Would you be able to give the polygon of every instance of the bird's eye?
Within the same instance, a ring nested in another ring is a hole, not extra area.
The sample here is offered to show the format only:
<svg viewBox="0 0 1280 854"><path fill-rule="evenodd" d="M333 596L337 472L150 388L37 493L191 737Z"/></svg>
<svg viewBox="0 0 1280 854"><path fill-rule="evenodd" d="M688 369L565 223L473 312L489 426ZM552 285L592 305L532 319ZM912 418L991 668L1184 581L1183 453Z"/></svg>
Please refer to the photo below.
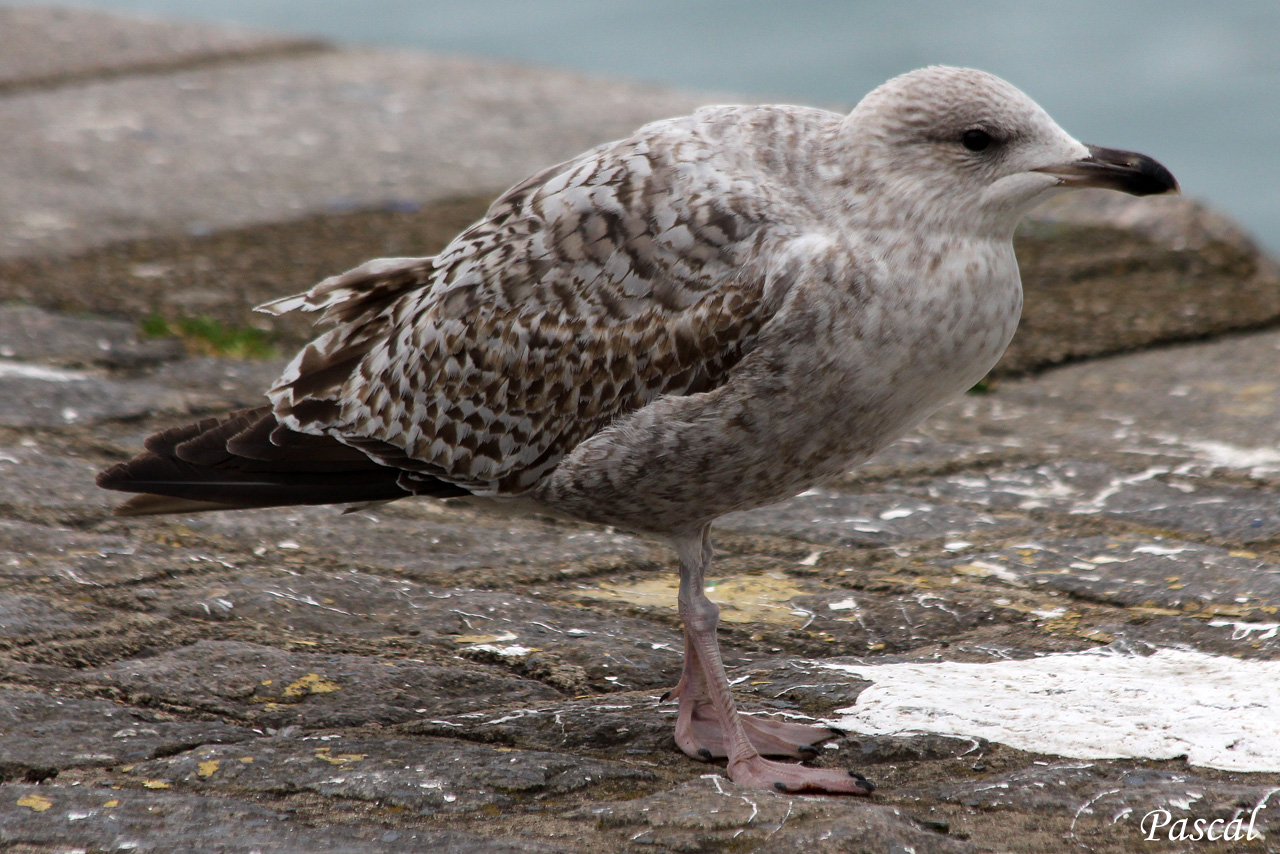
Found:
<svg viewBox="0 0 1280 854"><path fill-rule="evenodd" d="M981 129L974 128L967 130L962 134L961 141L965 148L971 151L978 152L982 151L989 147L993 140L989 133Z"/></svg>

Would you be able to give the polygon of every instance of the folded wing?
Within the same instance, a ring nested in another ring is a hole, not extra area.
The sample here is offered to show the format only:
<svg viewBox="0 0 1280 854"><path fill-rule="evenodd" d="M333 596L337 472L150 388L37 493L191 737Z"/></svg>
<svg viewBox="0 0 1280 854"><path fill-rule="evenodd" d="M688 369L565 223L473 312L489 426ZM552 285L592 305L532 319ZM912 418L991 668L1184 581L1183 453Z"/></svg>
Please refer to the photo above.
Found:
<svg viewBox="0 0 1280 854"><path fill-rule="evenodd" d="M375 260L297 295L261 307L267 312L314 311L329 329L298 354L268 394L271 406L168 431L150 440L147 454L103 474L100 485L229 507L382 500L413 494L517 495L530 489L582 440L663 395L693 394L715 388L753 347L756 336L781 303L786 277L767 263L771 250L795 235L784 205L741 168L722 169L715 144L699 135L697 121L679 120L647 127L628 140L606 145L531 177L499 198L484 217L433 258Z"/></svg>

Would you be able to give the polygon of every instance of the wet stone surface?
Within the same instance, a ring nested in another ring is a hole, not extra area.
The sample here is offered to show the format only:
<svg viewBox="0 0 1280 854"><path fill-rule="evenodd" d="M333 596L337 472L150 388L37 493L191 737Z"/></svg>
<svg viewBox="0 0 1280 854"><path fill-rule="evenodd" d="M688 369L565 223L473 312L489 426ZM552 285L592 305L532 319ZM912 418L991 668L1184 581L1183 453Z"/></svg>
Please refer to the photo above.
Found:
<svg viewBox="0 0 1280 854"><path fill-rule="evenodd" d="M803 799L740 787L714 775L707 775L680 788L625 802L590 804L569 814L571 818L594 822L603 829L625 832L630 841L662 850L693 851L734 851L746 846L776 852L907 851L935 854L947 854L980 850L975 846L947 837L940 829L898 807L863 804L854 810L833 799Z"/></svg>
<svg viewBox="0 0 1280 854"><path fill-rule="evenodd" d="M1110 766L1088 762L1041 762L1022 770L996 775L976 785L943 787L920 795L925 801L939 798L983 810L1029 810L1044 814L1069 814L1072 818L1072 833L1081 846L1095 846L1120 832L1142 841L1156 819L1147 819L1146 828L1140 827L1143 819L1158 809L1168 812L1168 826L1180 819L1218 821L1217 837L1234 832L1227 823L1239 818L1243 831L1231 842L1257 842L1273 838L1280 829L1280 815L1274 808L1275 786L1244 784L1183 769ZM1246 839L1251 821L1259 840ZM1234 850L1250 850L1245 845Z"/></svg>
<svg viewBox="0 0 1280 854"><path fill-rule="evenodd" d="M1007 552L978 555L953 564L958 571L972 575L987 575L1017 586L1042 586L1126 607L1160 608L1236 616L1264 617L1280 596L1280 567L1247 550L1230 550L1185 541L1126 536L1023 543Z"/></svg>
<svg viewBox="0 0 1280 854"><path fill-rule="evenodd" d="M1228 484L1213 484L1178 475L1168 466L1153 466L1137 472L1120 472L1103 463L1064 461L1047 464L941 478L918 489L934 499L952 499L997 510L1025 512L1046 509L1077 516L1103 515L1152 528L1175 529L1225 542L1244 544L1273 541L1280 532L1280 508L1269 493Z"/></svg>
<svg viewBox="0 0 1280 854"><path fill-rule="evenodd" d="M238 854L250 851L268 851L283 854L348 854L359 851L376 851L391 854L415 854L425 851L458 854L548 854L566 849L522 839L504 839L453 831L418 828L388 828L375 824L309 825L294 808L275 809L250 801L138 789L13 785L6 788L7 801L0 805L0 843L15 851L84 850L127 850L147 852L200 851L212 854Z"/></svg>
<svg viewBox="0 0 1280 854"><path fill-rule="evenodd" d="M148 432L181 416L249 403L279 364L185 357L139 367L35 351L11 361L42 370L95 372L84 386L108 401L117 384L156 398L145 416L109 414L39 428L12 416L0 436L0 706L0 827L19 852L131 845L181 851L187 821L230 851L555 851L1006 851L1009 838L1050 851L1127 851L1143 841L1142 818L1154 810L1226 824L1280 786L1280 774L1189 768L1179 760L1074 760L1016 750L975 736L923 731L832 738L813 761L866 774L881 787L865 802L741 790L723 776L723 764L691 761L672 744L676 707L661 697L678 680L682 650L673 559L663 544L588 526L425 502L404 502L346 515L324 507L147 519L114 519L92 473L133 450ZM1203 421L1171 440L1177 421L1121 425L1096 407L1093 376L1082 365L961 399L863 470L785 503L726 518L708 592L721 605L724 654L740 701L752 713L820 725L852 707L875 681L833 671L827 663L993 662L1088 650L1102 643L1143 655L1170 648L1266 663L1280 657L1279 504L1264 454L1206 457ZM1207 386L1216 348L1244 346L1234 341L1112 359L1108 370L1140 382L1143 370L1166 378L1186 361ZM53 407L67 383L28 369L26 408ZM1272 442L1271 430L1252 413L1234 441ZM1238 850L1266 850L1278 831L1255 821L1268 838ZM1147 385L1164 403L1169 391L1153 378ZM67 329L96 329L83 317Z"/></svg>
<svg viewBox="0 0 1280 854"><path fill-rule="evenodd" d="M171 605L157 595L153 605L179 618L250 622L265 628L304 637L342 637L399 640L428 645L438 652L520 671L537 671L543 680L560 680L562 690L583 691L662 686L679 660L675 637L669 628L638 619L552 604L507 591L428 588L422 585L355 572L336 575L309 573L264 582L262 575L217 580L209 587L187 586Z"/></svg>
<svg viewBox="0 0 1280 854"><path fill-rule="evenodd" d="M559 801L566 795L599 786L617 786L654 781L655 774L627 765L569 755L465 743L446 739L348 736L320 733L298 737L280 736L232 746L209 746L166 759L134 764L128 773L145 782L159 781L190 791L304 792L327 798L360 801L404 809L423 816L505 810Z"/></svg>
<svg viewBox="0 0 1280 854"><path fill-rule="evenodd" d="M448 666L407 659L301 652L233 641L200 641L194 644L89 669L69 670L60 674L63 685L75 685L91 692L124 697L154 707L209 714L275 728L292 725L325 726L353 726L404 722L432 710L440 714L483 708L489 696L500 696L507 702L537 702L559 697L555 690L540 682L512 677L499 670L470 666L460 661ZM14 668L33 679L49 679L52 666L32 665Z"/></svg>
<svg viewBox="0 0 1280 854"><path fill-rule="evenodd" d="M2 690L0 696L0 772L6 780L23 779L34 781L70 768L120 765L188 751L195 746L239 742L252 736L249 730L212 721L180 721L145 709L98 700L87 700L37 692Z"/></svg>
<svg viewBox="0 0 1280 854"><path fill-rule="evenodd" d="M1212 615L1185 617L1153 614L1128 620L1124 623L1100 624L1097 630L1100 637L1111 635L1131 642L1136 649L1167 648L1176 645L1246 659L1252 658L1273 659L1280 658L1280 624L1269 611L1265 619L1259 620Z"/></svg>
<svg viewBox="0 0 1280 854"><path fill-rule="evenodd" d="M873 547L940 538L951 540L967 537L987 537L1029 530L1032 523L1011 513L1000 516L973 510L953 503L937 504L897 494L882 493L854 494L819 487L776 507L730 514L719 523L723 529L768 532L798 537L809 541L851 547Z"/></svg>
<svg viewBox="0 0 1280 854"><path fill-rule="evenodd" d="M139 369L181 360L185 352L180 342L172 338L146 338L140 335L137 323L129 320L70 315L45 311L32 305L0 305L0 359L9 360L0 363L10 370L17 368L16 362L40 362L47 372L50 364L71 367L97 366L114 369ZM46 377L55 378L60 374L51 371ZM38 366L27 365L29 371Z"/></svg>
<svg viewBox="0 0 1280 854"><path fill-rule="evenodd" d="M598 697L567 698L528 706L495 704L493 710L449 715L428 714L415 721L398 726L397 731L418 735L438 736L530 750L581 751L590 754L600 753L639 762L669 762L674 744L670 734L675 721L675 705L661 705L658 693L631 692Z"/></svg>

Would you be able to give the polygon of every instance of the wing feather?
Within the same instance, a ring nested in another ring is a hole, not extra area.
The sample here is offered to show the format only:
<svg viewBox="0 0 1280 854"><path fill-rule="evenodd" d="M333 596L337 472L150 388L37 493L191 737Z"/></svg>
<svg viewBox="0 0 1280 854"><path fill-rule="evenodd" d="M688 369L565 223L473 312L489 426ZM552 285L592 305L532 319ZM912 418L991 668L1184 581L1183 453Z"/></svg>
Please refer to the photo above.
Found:
<svg viewBox="0 0 1280 854"><path fill-rule="evenodd" d="M667 395L691 394L715 388L752 348L759 332L781 302L777 248L801 233L795 202L776 195L755 163L730 158L707 129L731 125L746 108L722 108L719 125L701 116L648 126L633 136L543 171L503 194L482 219L433 258L377 260L321 283L306 294L267 304L267 311L316 310L331 328L301 351L269 394L277 421L296 432L332 436L384 463L489 495L514 495L529 490L573 448L620 417Z"/></svg>

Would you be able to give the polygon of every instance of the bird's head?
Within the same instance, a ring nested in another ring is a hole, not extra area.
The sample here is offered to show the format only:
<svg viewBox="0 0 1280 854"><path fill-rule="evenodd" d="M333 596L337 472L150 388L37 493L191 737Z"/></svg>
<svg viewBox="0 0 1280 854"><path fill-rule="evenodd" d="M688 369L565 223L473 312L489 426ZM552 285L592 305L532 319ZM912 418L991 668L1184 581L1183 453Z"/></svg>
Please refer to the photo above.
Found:
<svg viewBox="0 0 1280 854"><path fill-rule="evenodd" d="M874 197L896 200L892 207L922 224L993 236L1009 235L1028 208L1059 192L1072 188L1101 187L1140 196L1178 192L1178 183L1166 168L1146 155L1082 144L1064 131L1028 95L993 75L971 69L932 66L896 77L869 93L843 122L841 138L851 166L875 187Z"/></svg>

